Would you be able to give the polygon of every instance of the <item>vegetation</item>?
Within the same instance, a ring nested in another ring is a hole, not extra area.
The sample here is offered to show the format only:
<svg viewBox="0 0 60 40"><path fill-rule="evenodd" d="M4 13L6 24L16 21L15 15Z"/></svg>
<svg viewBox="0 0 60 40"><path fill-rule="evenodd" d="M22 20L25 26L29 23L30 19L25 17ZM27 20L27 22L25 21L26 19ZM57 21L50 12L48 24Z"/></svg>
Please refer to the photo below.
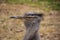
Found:
<svg viewBox="0 0 60 40"><path fill-rule="evenodd" d="M59 14L60 11L56 11L56 10L60 10L60 1L58 0L0 0L0 40L22 40L25 33L25 27L23 23L23 20L17 19L12 19L8 17L13 16L18 16L22 15L26 12L31 12L29 11L36 12L42 12L44 15L45 13L44 18L44 19L41 23L39 31L41 36L41 40L60 40L60 33L59 35L60 31L60 12ZM42 9L44 10L41 10ZM46 11L45 12L45 10L46 10ZM48 11L48 12L47 13L47 11Z"/></svg>
<svg viewBox="0 0 60 40"><path fill-rule="evenodd" d="M42 7L47 10L50 9L56 10L60 10L59 6L60 8L60 5L59 0L6 0L8 4L9 3L20 4L28 4L32 6L38 6Z"/></svg>

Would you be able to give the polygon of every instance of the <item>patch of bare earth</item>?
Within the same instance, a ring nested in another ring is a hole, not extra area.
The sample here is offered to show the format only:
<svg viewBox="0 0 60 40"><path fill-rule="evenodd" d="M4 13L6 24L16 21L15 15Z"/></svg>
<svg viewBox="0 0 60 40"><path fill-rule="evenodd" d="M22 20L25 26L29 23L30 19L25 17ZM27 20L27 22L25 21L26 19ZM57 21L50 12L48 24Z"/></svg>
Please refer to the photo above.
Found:
<svg viewBox="0 0 60 40"><path fill-rule="evenodd" d="M48 12L47 12L43 10L38 7L34 7L26 5L14 4L0 4L0 40L22 40L25 33L25 28L23 22L23 20L15 19L11 19L8 17L13 16L19 16L20 14L20 16L27 12L34 12L43 13L44 15L44 20L42 20L40 27L40 31L39 29L40 32L41 40L60 40L60 15L58 11L52 11L52 10Z"/></svg>

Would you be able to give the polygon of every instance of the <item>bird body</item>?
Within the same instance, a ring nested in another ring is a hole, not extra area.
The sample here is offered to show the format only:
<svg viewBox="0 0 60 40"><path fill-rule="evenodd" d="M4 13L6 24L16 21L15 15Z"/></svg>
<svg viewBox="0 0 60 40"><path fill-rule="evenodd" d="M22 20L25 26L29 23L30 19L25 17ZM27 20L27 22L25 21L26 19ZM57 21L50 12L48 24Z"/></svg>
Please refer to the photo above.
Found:
<svg viewBox="0 0 60 40"><path fill-rule="evenodd" d="M30 13L25 13L24 16L20 17L22 16L18 17L10 17L13 18L21 19L19 18L24 19L24 24L26 28L26 32L24 37L23 40L40 40L39 33L38 34L39 26L39 25L41 21L43 14L39 14L32 12L28 12Z"/></svg>

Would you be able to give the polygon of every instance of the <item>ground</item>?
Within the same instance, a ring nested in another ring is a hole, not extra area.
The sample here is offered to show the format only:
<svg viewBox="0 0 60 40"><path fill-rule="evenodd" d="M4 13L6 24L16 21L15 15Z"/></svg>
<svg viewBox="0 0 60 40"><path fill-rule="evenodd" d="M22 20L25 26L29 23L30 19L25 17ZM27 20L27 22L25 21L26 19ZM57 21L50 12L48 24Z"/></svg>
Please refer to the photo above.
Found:
<svg viewBox="0 0 60 40"><path fill-rule="evenodd" d="M44 15L44 21L43 19L40 25L40 29L39 31L41 38L41 40L60 40L60 32L59 34L60 30L59 27L60 29L60 18L59 14L60 16L59 12L55 11L56 10L52 11L54 10L46 11L38 7L26 5L16 4L0 4L0 40L22 40L25 33L25 27L23 21L24 20L16 19L11 19L10 16L20 16L27 12L34 12L43 13Z"/></svg>

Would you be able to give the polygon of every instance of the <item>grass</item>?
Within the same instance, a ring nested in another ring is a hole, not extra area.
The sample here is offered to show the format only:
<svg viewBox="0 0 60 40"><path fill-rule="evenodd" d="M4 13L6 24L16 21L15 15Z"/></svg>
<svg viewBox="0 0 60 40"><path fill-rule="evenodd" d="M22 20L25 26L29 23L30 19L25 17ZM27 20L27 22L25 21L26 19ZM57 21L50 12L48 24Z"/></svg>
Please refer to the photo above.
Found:
<svg viewBox="0 0 60 40"><path fill-rule="evenodd" d="M38 6L44 8L44 10L51 10L49 9L56 10L60 10L59 6L60 8L60 3L53 0L45 0L47 1L43 0L39 0L35 1L29 0L8 0L7 3L14 4L27 4L31 6Z"/></svg>
<svg viewBox="0 0 60 40"><path fill-rule="evenodd" d="M29 6L27 7L27 6L22 7L22 9L21 9L21 7L19 6L19 9L18 9L18 6L16 7L16 6L10 5L9 4L4 6L3 6L4 7L0 6L0 7L2 7L3 10L2 11L4 12L0 12L1 13L1 16L0 16L0 38L1 40L22 40L25 32L25 28L24 28L25 26L23 24L22 20L15 20L15 19L10 19L10 18L8 18L9 16L15 15L15 14L18 15L18 13L19 13L19 16L21 12L23 11L24 13L26 10L24 10L24 8L27 9L27 11L33 10L32 11L35 10L36 11L36 9L32 9L33 8L35 7L36 8L35 6L40 7L42 9L47 11L52 10L53 7L53 10L57 9L58 11L60 4L59 3L54 3L49 1L49 2L48 1L42 1L41 2L39 1L39 2L37 1L37 2L33 2L31 0L10 0L7 2L11 4L26 4L32 6L32 8L29 7ZM55 28L59 26L60 27L60 25L57 24L57 22L55 21L56 19L54 19L55 17L54 17L54 14L51 15L53 16L54 18L53 19L49 19L52 18L51 16L47 16L43 18L46 18L47 20L44 21L44 22L42 22L42 24L41 24L40 32L43 34L44 37L44 34L50 35L49 36L51 36L51 34L53 34L53 32L57 32L58 28ZM7 10L5 10L5 12L3 11L5 7ZM20 30L23 30L23 32L20 32ZM12 10L12 9L16 9L16 10ZM6 7L8 7L7 9ZM57 20L59 22L58 20L59 18ZM52 23L52 25L50 23ZM54 23L56 23L55 25ZM19 31L19 32L16 32ZM49 18L49 17L51 17ZM50 34L50 33L52 33ZM22 9L23 9L23 10ZM40 9L39 9L40 10ZM8 10L8 11L7 11ZM18 10L18 11L17 10ZM19 10L20 10L20 11ZM21 10L22 10L22 11ZM20 12L20 13L19 12ZM44 12L45 13L45 12ZM47 14L46 14L47 15ZM56 16L57 17L57 16ZM47 18L46 17L47 17ZM50 21L49 20L50 20ZM57 30L56 30L57 29ZM46 38L46 37L45 38Z"/></svg>

